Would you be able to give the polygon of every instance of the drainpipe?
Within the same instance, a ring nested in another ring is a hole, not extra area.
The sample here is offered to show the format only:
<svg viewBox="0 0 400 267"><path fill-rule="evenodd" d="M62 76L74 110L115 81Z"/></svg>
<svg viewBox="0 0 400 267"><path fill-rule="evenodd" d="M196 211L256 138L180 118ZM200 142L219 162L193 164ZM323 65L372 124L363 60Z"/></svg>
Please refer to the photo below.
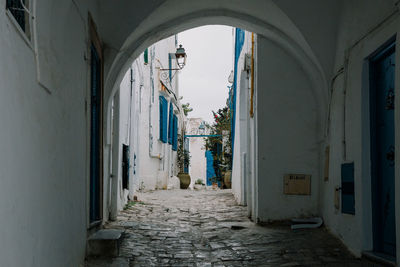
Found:
<svg viewBox="0 0 400 267"><path fill-rule="evenodd" d="M251 60L251 88L250 111L250 117L253 118L254 116L254 64L254 48L255 46L254 33L252 33L252 37Z"/></svg>

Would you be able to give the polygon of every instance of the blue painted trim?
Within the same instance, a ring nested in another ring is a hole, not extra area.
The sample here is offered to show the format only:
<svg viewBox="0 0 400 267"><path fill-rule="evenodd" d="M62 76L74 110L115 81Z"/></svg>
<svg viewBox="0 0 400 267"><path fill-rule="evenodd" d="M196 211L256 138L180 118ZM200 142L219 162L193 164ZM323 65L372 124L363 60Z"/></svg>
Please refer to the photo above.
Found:
<svg viewBox="0 0 400 267"><path fill-rule="evenodd" d="M173 121L174 117L173 112L173 105L171 101L169 111L169 120L168 137L168 143L171 144L173 143L173 135L174 131L173 126L174 128Z"/></svg>
<svg viewBox="0 0 400 267"><path fill-rule="evenodd" d="M236 124L235 120L236 116L236 106L237 90L238 68L238 63L241 52L244 44L245 38L245 31L239 28L236 28L235 33L235 48L234 69L234 74L233 93L231 105L231 116L232 114L231 123L231 133L232 155L232 159L234 155L235 135L235 130ZM233 166L233 161L232 164Z"/></svg>
<svg viewBox="0 0 400 267"><path fill-rule="evenodd" d="M173 151L177 151L177 146L178 142L177 138L178 130L178 119L176 115L173 115L173 125L172 142L172 149Z"/></svg>

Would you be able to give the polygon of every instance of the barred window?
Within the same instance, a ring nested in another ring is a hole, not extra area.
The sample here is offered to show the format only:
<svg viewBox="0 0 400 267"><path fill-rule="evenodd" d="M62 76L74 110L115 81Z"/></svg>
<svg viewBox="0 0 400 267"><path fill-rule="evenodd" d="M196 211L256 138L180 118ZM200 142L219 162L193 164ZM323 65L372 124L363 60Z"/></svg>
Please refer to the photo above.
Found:
<svg viewBox="0 0 400 267"><path fill-rule="evenodd" d="M11 13L14 18L16 22L29 39L30 39L29 15L25 8L29 8L29 0L6 0L6 9Z"/></svg>

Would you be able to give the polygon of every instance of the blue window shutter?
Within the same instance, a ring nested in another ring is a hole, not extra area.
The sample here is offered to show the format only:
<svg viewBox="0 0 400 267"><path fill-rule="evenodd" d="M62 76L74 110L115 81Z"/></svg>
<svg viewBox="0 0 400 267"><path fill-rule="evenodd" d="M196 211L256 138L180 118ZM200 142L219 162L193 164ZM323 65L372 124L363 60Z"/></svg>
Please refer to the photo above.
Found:
<svg viewBox="0 0 400 267"><path fill-rule="evenodd" d="M168 103L166 99L162 96L160 96L159 99L160 105L159 103L160 109L160 119L159 117L160 123L160 140L165 143L167 142L167 116L168 118L167 109Z"/></svg>
<svg viewBox="0 0 400 267"><path fill-rule="evenodd" d="M144 52L144 63L147 64L148 64L148 48L146 48Z"/></svg>
<svg viewBox="0 0 400 267"><path fill-rule="evenodd" d="M341 191L342 209L342 213L351 214L355 215L355 202L354 181L354 163L346 163L341 165Z"/></svg>
<svg viewBox="0 0 400 267"><path fill-rule="evenodd" d="M172 65L171 54L169 54L169 76L170 82L172 79Z"/></svg>
<svg viewBox="0 0 400 267"><path fill-rule="evenodd" d="M172 149L175 151L177 151L177 142L178 126L178 119L176 115L173 115L173 134Z"/></svg>
<svg viewBox="0 0 400 267"><path fill-rule="evenodd" d="M163 117L163 100L162 102L163 97L161 95L159 98L159 130L160 128L159 132L160 140L162 140L163 132L163 125L162 121Z"/></svg>
<svg viewBox="0 0 400 267"><path fill-rule="evenodd" d="M168 134L168 143L171 144L172 144L173 136L173 106L171 102L170 104L169 117Z"/></svg>

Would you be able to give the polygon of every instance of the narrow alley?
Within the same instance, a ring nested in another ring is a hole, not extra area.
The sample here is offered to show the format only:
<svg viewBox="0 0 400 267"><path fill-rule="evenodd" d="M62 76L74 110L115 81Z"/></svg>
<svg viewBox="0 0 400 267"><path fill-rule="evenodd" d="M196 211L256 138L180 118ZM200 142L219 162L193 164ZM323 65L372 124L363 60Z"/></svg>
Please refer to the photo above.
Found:
<svg viewBox="0 0 400 267"><path fill-rule="evenodd" d="M84 0L0 0L0 267L257 266L323 266L400 267L400 0L200 0ZM316 220L319 228L293 230L290 224L296 220Z"/></svg>
<svg viewBox="0 0 400 267"><path fill-rule="evenodd" d="M354 258L337 239L333 238L324 228L292 231L286 223L263 226L259 226L248 220L246 207L237 206L230 190L202 190L198 191L180 190L162 190L145 193L140 193L136 202L130 202L125 210L119 216L117 221L109 223L104 227L124 230L119 258L109 259L93 259L87 263L87 267L102 266L373 266Z"/></svg>

